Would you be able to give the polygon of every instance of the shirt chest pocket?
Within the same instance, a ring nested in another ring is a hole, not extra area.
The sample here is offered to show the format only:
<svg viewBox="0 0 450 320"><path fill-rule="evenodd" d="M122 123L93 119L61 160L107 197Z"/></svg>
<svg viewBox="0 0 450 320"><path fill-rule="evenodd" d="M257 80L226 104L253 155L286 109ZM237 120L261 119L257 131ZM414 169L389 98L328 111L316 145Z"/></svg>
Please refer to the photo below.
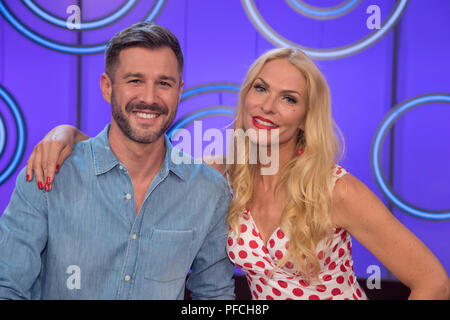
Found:
<svg viewBox="0 0 450 320"><path fill-rule="evenodd" d="M192 250L193 234L193 230L168 230L154 229L148 242L143 249L146 253L145 272L144 271L145 278L164 282L178 279L186 277L193 259Z"/></svg>

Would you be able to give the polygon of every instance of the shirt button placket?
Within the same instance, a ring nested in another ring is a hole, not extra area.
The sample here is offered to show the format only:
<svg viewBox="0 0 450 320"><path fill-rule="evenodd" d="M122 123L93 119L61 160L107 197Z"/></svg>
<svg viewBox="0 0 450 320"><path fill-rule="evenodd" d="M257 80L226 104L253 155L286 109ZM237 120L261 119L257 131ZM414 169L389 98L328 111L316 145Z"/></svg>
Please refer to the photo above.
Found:
<svg viewBox="0 0 450 320"><path fill-rule="evenodd" d="M128 299L134 294L132 293L133 287L133 283L131 275L132 270L135 268L134 264L136 263L135 259L132 255L127 258L125 269L125 273L122 276L123 286L122 290L121 295L124 295L123 298ZM137 234L133 232L130 237L131 241L128 242L128 246L127 251L130 252L134 252L133 248L136 244ZM125 193L124 197L127 202L133 199L132 193ZM125 168L122 166L118 167L125 172Z"/></svg>

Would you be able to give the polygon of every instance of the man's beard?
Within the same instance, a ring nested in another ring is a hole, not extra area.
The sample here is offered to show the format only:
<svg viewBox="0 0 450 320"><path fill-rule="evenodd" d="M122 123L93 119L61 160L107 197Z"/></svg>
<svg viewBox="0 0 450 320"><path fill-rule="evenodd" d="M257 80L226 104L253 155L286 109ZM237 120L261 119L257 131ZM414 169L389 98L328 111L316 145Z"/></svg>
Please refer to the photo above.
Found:
<svg viewBox="0 0 450 320"><path fill-rule="evenodd" d="M176 114L176 110L171 114L166 106L155 104L149 105L142 102L136 103L129 102L125 107L125 112L129 115L127 116L121 109L115 98L114 92L113 90L111 97L112 116L115 121L125 136L134 141L140 143L149 144L154 142L162 136L174 120ZM130 123L130 118L132 111L136 111L138 110L145 110L158 113L158 117L162 117L169 114L169 116L166 121L159 127L155 127L153 132L149 132L145 134L138 134L138 130L132 127Z"/></svg>

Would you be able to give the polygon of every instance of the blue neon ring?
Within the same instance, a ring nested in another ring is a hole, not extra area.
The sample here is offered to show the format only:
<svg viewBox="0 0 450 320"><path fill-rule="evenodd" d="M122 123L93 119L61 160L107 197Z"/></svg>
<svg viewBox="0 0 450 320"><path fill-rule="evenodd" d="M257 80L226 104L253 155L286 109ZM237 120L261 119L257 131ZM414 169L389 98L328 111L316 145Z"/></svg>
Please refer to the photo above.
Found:
<svg viewBox="0 0 450 320"><path fill-rule="evenodd" d="M17 138L15 152L12 159L4 170L0 174L0 185L4 182L13 174L17 167L23 155L25 148L26 135L24 119L18 106L14 100L8 92L0 85L0 98L5 101L6 104L9 108L15 120L16 127L17 131Z"/></svg>
<svg viewBox="0 0 450 320"><path fill-rule="evenodd" d="M80 30L88 30L93 29L100 28L106 25L113 23L119 19L125 14L136 4L137 0L128 0L125 4L112 14L102 19L86 22L80 22ZM41 8L37 5L31 0L23 0L24 4L35 14L42 19L59 27L67 28L67 21L58 17L53 16Z"/></svg>
<svg viewBox="0 0 450 320"><path fill-rule="evenodd" d="M235 113L235 109L229 108L217 107L210 108L202 109L198 110L182 119L175 124L167 133L168 138L171 140L172 137L177 130L183 128L189 124L197 119L211 116L224 115L228 115L234 117Z"/></svg>
<svg viewBox="0 0 450 320"><path fill-rule="evenodd" d="M349 45L341 47L328 49L317 49L305 47L290 41L281 36L277 33L267 24L259 13L252 0L242 0L242 3L247 14L253 24L269 42L279 47L288 47L300 49L313 59L324 60L341 58L355 54L369 47L378 41L392 28L404 11L409 0L398 0L396 7L387 20L383 24L380 29L374 31L373 33L358 41Z"/></svg>
<svg viewBox="0 0 450 320"><path fill-rule="evenodd" d="M183 101L194 96L201 94L212 92L221 92L226 91L239 93L240 89L240 86L236 84L226 83L210 83L212 84L203 85L191 88L183 92L181 96L181 101Z"/></svg>
<svg viewBox="0 0 450 320"><path fill-rule="evenodd" d="M340 5L330 8L324 8L314 7L306 4L302 1L296 0L287 0L288 4L290 4L294 9L302 14L306 15L306 16L318 19L330 19L338 17L345 14L349 12L357 6L362 0L348 0Z"/></svg>
<svg viewBox="0 0 450 320"><path fill-rule="evenodd" d="M0 113L0 156L2 155L4 150L5 150L6 144L6 132L4 123Z"/></svg>
<svg viewBox="0 0 450 320"><path fill-rule="evenodd" d="M223 83L211 83L190 88L183 92L181 96L181 102L186 100L197 95L213 92L232 92L239 93L240 89L240 85L229 83ZM208 108L204 109L201 109L201 114L197 114L197 111L180 120L167 130L167 134L170 140L173 135L175 131L185 126L196 119L201 117L205 117L210 115L227 114L234 114L234 112L227 108Z"/></svg>
<svg viewBox="0 0 450 320"><path fill-rule="evenodd" d="M72 54L77 54L81 55L86 54L93 54L105 51L107 45L105 43L93 45L81 46L68 45L50 40L43 37L30 30L26 27L10 12L6 6L3 1L0 1L0 12L7 21L18 31L31 40L41 45L50 49L65 53ZM152 21L155 19L165 2L165 0L158 0L150 14L143 20L148 21Z"/></svg>
<svg viewBox="0 0 450 320"><path fill-rule="evenodd" d="M372 168L376 181L382 191L389 200L402 210L417 217L433 220L441 220L450 219L450 211L439 212L437 211L426 211L407 204L396 195L387 184L381 169L381 155L380 151L387 133L397 119L406 112L425 103L435 103L439 102L450 103L450 94L430 94L412 98L394 107L382 121L378 128L372 144L372 157L371 155Z"/></svg>

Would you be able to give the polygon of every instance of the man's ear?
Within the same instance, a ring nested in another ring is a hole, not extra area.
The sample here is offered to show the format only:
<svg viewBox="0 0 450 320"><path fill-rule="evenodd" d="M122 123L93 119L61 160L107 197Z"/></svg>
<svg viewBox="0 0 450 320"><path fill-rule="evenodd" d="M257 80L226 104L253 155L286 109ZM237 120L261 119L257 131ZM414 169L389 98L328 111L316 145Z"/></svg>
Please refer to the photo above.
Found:
<svg viewBox="0 0 450 320"><path fill-rule="evenodd" d="M108 103L111 103L112 86L112 82L108 75L105 73L104 72L101 76L100 83L101 90L104 98Z"/></svg>
<svg viewBox="0 0 450 320"><path fill-rule="evenodd" d="M179 104L181 100L181 96L183 91L184 82L185 81L181 80L179 88L179 95L178 102Z"/></svg>

